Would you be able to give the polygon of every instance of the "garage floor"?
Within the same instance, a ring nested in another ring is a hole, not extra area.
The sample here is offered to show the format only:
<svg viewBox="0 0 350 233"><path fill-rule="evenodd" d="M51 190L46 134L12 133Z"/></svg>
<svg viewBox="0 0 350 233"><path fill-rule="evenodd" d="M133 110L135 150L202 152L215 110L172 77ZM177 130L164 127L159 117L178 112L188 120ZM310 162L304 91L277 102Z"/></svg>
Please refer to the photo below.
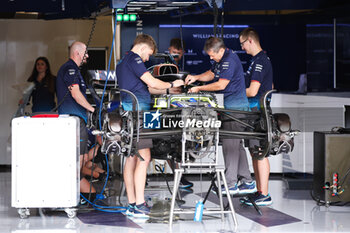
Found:
<svg viewBox="0 0 350 233"><path fill-rule="evenodd" d="M30 209L31 213L30 217L26 219L20 219L16 209L11 207L11 174L8 170L0 172L0 232L33 232L58 233L111 232L125 232L129 233L154 232L235 232L231 216L225 215L225 221L221 222L220 215L203 216L203 222L193 222L193 215L179 215L180 220L175 221L171 229L166 223L150 223L144 220L128 218L121 214L100 212L81 208L76 218L70 220L65 213L61 211L44 209ZM311 198L308 190L287 190L285 181L277 178L270 181L270 191L273 201L273 205L269 207L261 207L262 217L253 208L240 205L238 198L234 198L238 227L237 232L350 232L350 206L332 206L328 208L318 206ZM159 200L164 200L171 197L164 181L158 177L150 179L146 191L146 196L150 205ZM197 177L192 192L182 192L186 203L181 207L185 208L194 206L196 201L200 199L207 190L211 183L205 178L201 183ZM110 197L105 201L113 205L120 202L125 205L126 199L123 194L119 200L115 195L119 193L120 181L117 179L112 182L112 186L109 190ZM206 207L216 206L218 198L210 193Z"/></svg>

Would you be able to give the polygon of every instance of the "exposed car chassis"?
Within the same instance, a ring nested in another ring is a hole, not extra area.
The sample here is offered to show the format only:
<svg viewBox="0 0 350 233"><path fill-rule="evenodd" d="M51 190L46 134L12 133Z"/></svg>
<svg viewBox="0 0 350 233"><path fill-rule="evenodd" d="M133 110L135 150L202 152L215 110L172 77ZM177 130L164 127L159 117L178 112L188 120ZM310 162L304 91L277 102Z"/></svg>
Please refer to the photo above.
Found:
<svg viewBox="0 0 350 233"><path fill-rule="evenodd" d="M273 91L267 92L261 99L261 110L257 112L231 110L222 108L218 105L214 95L206 93L192 94L162 95L155 98L154 110L146 113L159 113L165 119L172 117L172 121L179 122L183 121L183 125L177 124L169 125L160 129L146 130L139 131L144 127L141 123L145 114L137 109L137 99L133 94L121 89L122 90L114 90L114 94L119 92L126 92L133 96L135 101L133 111L125 111L120 107L111 112L107 111L106 103L104 109L101 114L102 126L101 130L94 130L94 134L102 135L103 141L101 151L108 154L112 157L119 156L139 156L137 152L137 141L141 139L149 138L153 139L152 157L160 159L174 159L178 161L186 162L189 165L195 165L195 162L191 163L189 162L206 157L211 157L215 164L217 160L217 150L221 139L232 138L251 140L258 140L258 144L249 148L253 158L262 159L268 155L276 155L282 153L287 153L294 149L293 137L299 132L291 130L291 124L288 114L280 113L273 114L269 104L268 97ZM226 130L215 123L223 121L224 117L226 121L234 121L244 126L244 131L232 131ZM199 125L195 123L199 121L203 123ZM205 126L203 122L207 123Z"/></svg>

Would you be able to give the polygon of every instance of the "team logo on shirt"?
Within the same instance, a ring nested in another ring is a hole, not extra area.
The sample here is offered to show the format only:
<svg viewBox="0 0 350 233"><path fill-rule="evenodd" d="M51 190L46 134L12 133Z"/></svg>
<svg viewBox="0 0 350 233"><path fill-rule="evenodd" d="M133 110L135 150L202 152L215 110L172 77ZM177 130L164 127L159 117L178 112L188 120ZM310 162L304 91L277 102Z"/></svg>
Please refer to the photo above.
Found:
<svg viewBox="0 0 350 233"><path fill-rule="evenodd" d="M75 69L68 69L69 76L70 75L75 75Z"/></svg>
<svg viewBox="0 0 350 233"><path fill-rule="evenodd" d="M158 109L156 112L144 112L144 122L143 127L146 129L160 129L161 127L161 119L160 121L161 112L160 114Z"/></svg>
<svg viewBox="0 0 350 233"><path fill-rule="evenodd" d="M224 62L222 65L222 69L228 69L229 67L229 62Z"/></svg>
<svg viewBox="0 0 350 233"><path fill-rule="evenodd" d="M136 58L135 59L135 60L137 64L141 64L142 63L142 59L138 57Z"/></svg>
<svg viewBox="0 0 350 233"><path fill-rule="evenodd" d="M256 72L261 72L263 68L263 65L259 64L256 64L255 69Z"/></svg>

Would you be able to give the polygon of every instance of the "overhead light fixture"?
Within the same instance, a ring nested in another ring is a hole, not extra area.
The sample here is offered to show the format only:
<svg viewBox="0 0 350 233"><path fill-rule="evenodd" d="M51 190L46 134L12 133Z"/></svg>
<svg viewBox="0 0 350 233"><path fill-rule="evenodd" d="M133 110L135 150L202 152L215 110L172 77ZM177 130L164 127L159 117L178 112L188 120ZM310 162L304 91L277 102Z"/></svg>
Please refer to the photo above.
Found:
<svg viewBox="0 0 350 233"><path fill-rule="evenodd" d="M33 15L38 15L38 12L29 12L20 11L16 12L16 14L20 14Z"/></svg>
<svg viewBox="0 0 350 233"><path fill-rule="evenodd" d="M192 4L196 4L199 2L171 2L171 5L185 6L194 5Z"/></svg>
<svg viewBox="0 0 350 233"><path fill-rule="evenodd" d="M166 7L157 7L154 9L159 10L170 10L179 9L179 7L169 6L170 7L164 6Z"/></svg>
<svg viewBox="0 0 350 233"><path fill-rule="evenodd" d="M37 19L39 14L38 12L27 12L19 11L21 12L16 12L14 18L19 19Z"/></svg>
<svg viewBox="0 0 350 233"><path fill-rule="evenodd" d="M137 15L135 14L117 14L117 21L122 22L133 22L137 20Z"/></svg>
<svg viewBox="0 0 350 233"><path fill-rule="evenodd" d="M129 2L128 5L130 4L133 5L147 5L154 4L152 5L157 4L157 2L149 1L142 2L140 1L141 2L137 1L132 1L134 2Z"/></svg>
<svg viewBox="0 0 350 233"><path fill-rule="evenodd" d="M128 14L124 14L123 17L123 21L129 21L130 17Z"/></svg>
<svg viewBox="0 0 350 233"><path fill-rule="evenodd" d="M189 25L169 24L159 24L159 28L178 28L182 27L183 28L212 28L215 26L211 25L204 25L197 24ZM224 25L224 28L245 28L249 27L249 25ZM221 25L216 25L219 27L221 27Z"/></svg>
<svg viewBox="0 0 350 233"><path fill-rule="evenodd" d="M135 14L130 14L130 20L131 22L136 21L137 17L137 15Z"/></svg>
<svg viewBox="0 0 350 233"><path fill-rule="evenodd" d="M160 9L156 9L158 8L154 9L144 10L144 12L165 12L168 10Z"/></svg>
<svg viewBox="0 0 350 233"><path fill-rule="evenodd" d="M128 12L133 11L142 10L142 7L129 7L127 8Z"/></svg>
<svg viewBox="0 0 350 233"><path fill-rule="evenodd" d="M123 15L119 14L117 14L117 21L122 21L123 19Z"/></svg>
<svg viewBox="0 0 350 233"><path fill-rule="evenodd" d="M154 6L152 5L148 4L150 5L145 4L141 4L137 5L138 4L134 4L132 5L128 5L127 8L129 9L131 7L137 7L142 8L149 7Z"/></svg>

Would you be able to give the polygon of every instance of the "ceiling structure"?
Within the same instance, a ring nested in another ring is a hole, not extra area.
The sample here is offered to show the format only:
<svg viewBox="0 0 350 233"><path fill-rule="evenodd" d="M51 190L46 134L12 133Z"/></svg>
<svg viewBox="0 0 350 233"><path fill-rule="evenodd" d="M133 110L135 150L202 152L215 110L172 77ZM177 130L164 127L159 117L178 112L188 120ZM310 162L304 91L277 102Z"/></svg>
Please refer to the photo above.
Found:
<svg viewBox="0 0 350 233"><path fill-rule="evenodd" d="M238 15L296 15L301 14L324 15L331 17L338 16L347 16L350 9L350 2L343 0L247 0L204 0L200 1L184 0L177 0L173 1L163 0L29 0L7 0L1 2L0 13L0 18L21 19L43 19L86 18L93 17L96 15L110 14L112 8L124 8L123 12L142 14L150 14L155 15L160 14L172 17L176 17L194 14L211 14L215 5L220 9L224 10L225 14Z"/></svg>

